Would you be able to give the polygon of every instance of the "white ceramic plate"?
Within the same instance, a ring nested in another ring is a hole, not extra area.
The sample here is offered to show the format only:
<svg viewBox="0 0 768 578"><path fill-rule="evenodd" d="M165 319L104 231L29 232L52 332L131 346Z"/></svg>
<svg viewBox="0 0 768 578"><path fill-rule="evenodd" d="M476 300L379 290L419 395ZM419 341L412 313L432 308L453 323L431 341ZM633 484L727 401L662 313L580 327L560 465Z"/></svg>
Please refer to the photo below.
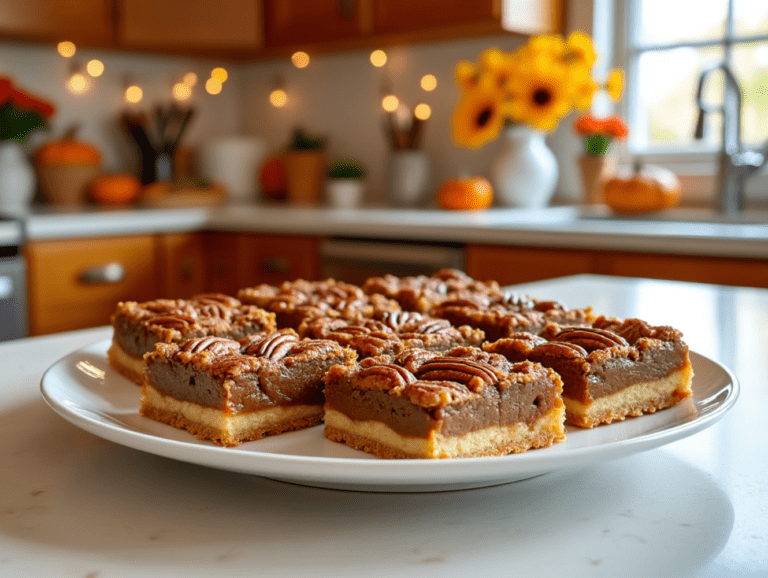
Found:
<svg viewBox="0 0 768 578"><path fill-rule="evenodd" d="M55 363L43 376L41 387L44 398L55 411L75 425L102 438L133 448L182 461L316 487L393 492L454 490L488 486L517 481L556 471L573 469L651 449L694 434L714 424L734 403L738 395L738 382L728 369L701 355L690 353L694 371L693 396L678 405L656 413L592 429L568 428L566 441L552 447L501 457L442 460L383 460L324 438L321 426L246 443L236 448L225 448L197 439L188 433L143 417L138 413L140 388L109 367L106 354L109 344L107 339L74 352Z"/></svg>

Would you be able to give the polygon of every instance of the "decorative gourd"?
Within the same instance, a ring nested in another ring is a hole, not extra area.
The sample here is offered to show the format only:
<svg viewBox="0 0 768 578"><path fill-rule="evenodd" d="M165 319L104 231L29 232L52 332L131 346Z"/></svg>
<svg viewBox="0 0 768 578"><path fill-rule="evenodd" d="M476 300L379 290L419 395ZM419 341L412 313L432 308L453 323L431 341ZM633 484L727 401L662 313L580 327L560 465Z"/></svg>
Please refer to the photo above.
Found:
<svg viewBox="0 0 768 578"><path fill-rule="evenodd" d="M614 211L620 213L636 213L657 211L674 207L679 203L681 189L679 180L673 172L657 166L642 166L636 165L633 172L628 175L617 175L608 179L605 183L603 193L605 203Z"/></svg>
<svg viewBox="0 0 768 578"><path fill-rule="evenodd" d="M134 202L138 197L142 190L142 186L138 178L132 175L126 174L114 174L112 175L103 175L95 179L91 187L90 195L93 201L102 204L128 204Z"/></svg>
<svg viewBox="0 0 768 578"><path fill-rule="evenodd" d="M40 147L35 156L38 166L85 165L99 165L101 161L101 156L99 151L93 146L88 143L76 140L77 127L71 127L60 140L50 142Z"/></svg>
<svg viewBox="0 0 768 578"><path fill-rule="evenodd" d="M458 178L445 181L439 188L437 194L437 201L442 208L450 210L480 210L485 209L491 205L493 198L493 189L490 182L482 177L471 177L469 178Z"/></svg>

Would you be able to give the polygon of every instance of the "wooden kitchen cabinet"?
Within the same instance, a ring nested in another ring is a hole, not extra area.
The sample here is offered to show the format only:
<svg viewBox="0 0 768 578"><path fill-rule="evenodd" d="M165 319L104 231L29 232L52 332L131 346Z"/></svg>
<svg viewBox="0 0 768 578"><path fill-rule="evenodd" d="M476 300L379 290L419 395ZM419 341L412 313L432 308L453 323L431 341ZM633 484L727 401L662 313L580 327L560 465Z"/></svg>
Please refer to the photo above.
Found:
<svg viewBox="0 0 768 578"><path fill-rule="evenodd" d="M263 10L265 45L271 47L299 46L319 43L340 42L361 37L365 32L365 2L361 0L313 0L309 2L305 0L263 0Z"/></svg>
<svg viewBox="0 0 768 578"><path fill-rule="evenodd" d="M194 233L180 233L160 235L156 236L156 251L158 274L158 297L169 298L187 298L205 291L204 234Z"/></svg>
<svg viewBox="0 0 768 578"><path fill-rule="evenodd" d="M298 279L315 280L319 277L320 242L318 238L309 236L294 236L263 234L256 235L241 235L238 241L239 267L238 279L242 288L263 283L278 285L284 281Z"/></svg>
<svg viewBox="0 0 768 578"><path fill-rule="evenodd" d="M155 240L151 235L139 236L36 241L26 243L29 289L29 322L31 336L109 324L117 302L123 300L141 301L155 298L158 292L156 250Z"/></svg>
<svg viewBox="0 0 768 578"><path fill-rule="evenodd" d="M226 233L205 233L205 248L206 270L205 281L206 291L219 292L235 296L239 289L264 283L278 285L284 281L299 279L316 280L319 274L319 249L320 241L317 237L285 235Z"/></svg>
<svg viewBox="0 0 768 578"><path fill-rule="evenodd" d="M592 250L577 250L486 245L467 245L465 259L466 272L472 277L483 280L496 279L503 285L585 273L648 278L768 288L768 260L727 257L710 257L687 255L656 254Z"/></svg>
<svg viewBox="0 0 768 578"><path fill-rule="evenodd" d="M118 42L121 48L163 51L201 53L237 56L254 53L262 45L262 17L258 0L169 0L117 0Z"/></svg>
<svg viewBox="0 0 768 578"><path fill-rule="evenodd" d="M559 0L481 0L451 3L448 9L444 0L372 0L372 34L389 36L399 41L425 40L499 33L505 32L530 33L556 32L562 29L564 14L563 2Z"/></svg>
<svg viewBox="0 0 768 578"><path fill-rule="evenodd" d="M453 39L509 32L531 34L562 31L564 19L564 0L478 0L446 3L442 0L312 0L263 0L265 49L267 54L287 53L298 48L323 51L376 47L382 45L400 44Z"/></svg>
<svg viewBox="0 0 768 578"><path fill-rule="evenodd" d="M110 47L114 42L113 11L113 0L79 0L75 1L25 0L21 1L9 0L0 2L0 37L23 40L50 42L58 42L66 40L89 46Z"/></svg>
<svg viewBox="0 0 768 578"><path fill-rule="evenodd" d="M487 245L467 245L465 256L465 268L468 275L479 280L496 280L502 285L521 283L562 276L592 272L597 268L598 254L589 251L523 247L514 247Z"/></svg>

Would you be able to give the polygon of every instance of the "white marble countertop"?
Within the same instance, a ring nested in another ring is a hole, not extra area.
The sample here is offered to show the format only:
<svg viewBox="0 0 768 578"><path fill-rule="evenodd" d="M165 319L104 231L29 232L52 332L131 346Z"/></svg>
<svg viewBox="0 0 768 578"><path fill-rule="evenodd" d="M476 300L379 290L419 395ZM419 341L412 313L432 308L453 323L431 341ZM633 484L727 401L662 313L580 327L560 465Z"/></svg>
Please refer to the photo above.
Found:
<svg viewBox="0 0 768 578"><path fill-rule="evenodd" d="M541 210L493 209L480 212L462 212L372 208L356 210L346 210L249 204L206 209L54 210L24 214L27 236L31 240L203 230L320 235L464 243L476 243L614 250L739 257L768 258L768 219L761 213L746 214L734 220L720 219L717 215L681 210L658 214L654 220L639 218L609 218L607 211L598 209L586 211L577 207L554 207Z"/></svg>
<svg viewBox="0 0 768 578"><path fill-rule="evenodd" d="M636 316L682 329L691 349L731 367L741 383L741 398L722 420L702 432L660 448L565 474L555 474L491 488L431 494L372 494L307 488L183 463L133 450L92 436L58 417L43 401L39 388L42 372L59 358L81 346L110 337L109 327L2 343L0 357L5 376L0 386L0 550L0 576L34 578L67 577L82 578L280 576L464 576L476 574L543 576L600 577L717 577L768 576L768 438L765 425L768 325L768 290L591 276L579 276L518 286L519 290L544 298L560 299L572 306L593 305L597 311L620 317Z"/></svg>

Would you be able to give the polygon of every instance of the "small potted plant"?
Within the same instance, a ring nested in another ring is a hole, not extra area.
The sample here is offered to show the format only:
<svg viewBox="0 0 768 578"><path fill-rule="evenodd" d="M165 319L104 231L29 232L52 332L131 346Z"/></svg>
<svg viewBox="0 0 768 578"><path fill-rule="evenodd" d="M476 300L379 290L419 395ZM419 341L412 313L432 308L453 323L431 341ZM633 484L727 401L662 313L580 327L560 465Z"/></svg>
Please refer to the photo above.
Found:
<svg viewBox="0 0 768 578"><path fill-rule="evenodd" d="M629 135L629 128L624 120L615 116L599 118L589 114L579 118L574 125L575 131L584 138L585 149L579 160L584 190L583 202L588 205L603 203L603 185L605 181L615 170L614 159L608 156L608 151L613 140L623 140Z"/></svg>
<svg viewBox="0 0 768 578"><path fill-rule="evenodd" d="M287 188L287 201L292 204L306 205L319 204L322 197L326 158L325 154L326 138L311 136L301 129L297 129L287 150L284 154L284 163Z"/></svg>
<svg viewBox="0 0 768 578"><path fill-rule="evenodd" d="M364 182L365 170L359 162L350 158L340 158L331 163L326 174L326 200L329 205L336 208L355 208L361 204L364 191Z"/></svg>

